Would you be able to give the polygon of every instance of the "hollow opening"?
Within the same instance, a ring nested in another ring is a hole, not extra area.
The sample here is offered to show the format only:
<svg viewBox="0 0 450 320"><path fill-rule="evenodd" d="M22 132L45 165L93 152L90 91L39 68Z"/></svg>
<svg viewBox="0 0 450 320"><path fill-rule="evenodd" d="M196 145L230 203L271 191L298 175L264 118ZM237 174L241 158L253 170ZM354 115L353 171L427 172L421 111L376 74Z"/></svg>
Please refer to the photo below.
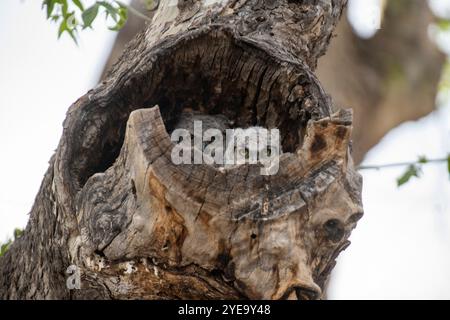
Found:
<svg viewBox="0 0 450 320"><path fill-rule="evenodd" d="M276 128L280 130L280 136L283 152L294 152L302 143L307 120L322 118L327 115L328 102L312 74L299 63L288 62L241 39L235 39L233 35L223 31L216 30L179 40L169 45L163 44L144 56L135 70L139 70L111 91L106 100L100 102L109 108L96 107L88 111L95 117L100 114L107 118L101 125L101 136L97 137L97 147L90 150L91 154L84 157L83 168L78 168L80 186L93 174L104 171L113 164L120 151L124 138L126 122L130 113L134 110L159 105L167 131L171 132L183 111L194 111L211 115L222 114L232 121L234 127L262 126L269 129Z"/></svg>
<svg viewBox="0 0 450 320"><path fill-rule="evenodd" d="M295 70L291 67L287 67L268 54L251 47L236 43L229 39L225 41L198 40L187 43L167 57L163 67L163 75L152 94L142 102L142 105L149 106L159 105L168 132L172 131L183 111L193 111L211 115L222 114L230 120L235 128L246 128L252 126L261 126L269 129L276 128L280 130L283 152L293 152L301 145L305 126L309 119L320 116L320 98L319 90L308 74L300 69Z"/></svg>

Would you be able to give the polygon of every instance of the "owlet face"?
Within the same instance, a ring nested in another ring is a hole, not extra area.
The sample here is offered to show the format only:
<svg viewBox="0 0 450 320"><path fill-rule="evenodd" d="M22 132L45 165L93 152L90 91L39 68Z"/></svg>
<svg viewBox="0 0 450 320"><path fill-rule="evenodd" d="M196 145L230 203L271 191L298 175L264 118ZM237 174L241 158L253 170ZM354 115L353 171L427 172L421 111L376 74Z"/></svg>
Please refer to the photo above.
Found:
<svg viewBox="0 0 450 320"><path fill-rule="evenodd" d="M201 152L205 152L208 145L212 144L214 140L214 137L207 138L205 133L211 129L217 130L222 134L223 140L221 141L225 141L226 134L226 130L230 128L231 121L226 117L222 115L209 115L192 112L184 112L180 115L178 123L174 126L174 130L177 129L183 129L187 130L190 134L191 140L191 144L196 150L201 148ZM203 141L200 147L195 144L195 140ZM225 146L221 146L222 150Z"/></svg>
<svg viewBox="0 0 450 320"><path fill-rule="evenodd" d="M278 141L272 141L269 131L265 128L256 126L243 129L236 130L234 135L235 141L234 152L237 158L248 160L260 160L270 158L275 155L278 155L282 153L281 146Z"/></svg>
<svg viewBox="0 0 450 320"><path fill-rule="evenodd" d="M231 121L223 115L208 115L192 112L184 112L180 115L178 123L174 127L174 129L185 129L190 132L192 137L194 137L194 122L197 121L201 122L202 126L202 134L209 129L217 129L221 131L225 136L225 131L230 128Z"/></svg>
<svg viewBox="0 0 450 320"><path fill-rule="evenodd" d="M231 166L249 163L256 164L258 161L263 163L269 159L282 153L278 138L275 142L268 129L257 126L249 127L245 129L240 128L231 129L231 121L222 115L208 115L191 112L184 112L180 115L178 123L174 127L174 129L185 129L190 133L192 146L195 150L200 149L204 156L207 154L215 158L214 152L211 154L209 149L218 145L212 144L215 140L214 137L205 137L205 133L211 129L218 130L222 135L223 146L221 152L224 155L219 162L214 161L214 165L224 165ZM196 145L193 140L202 141L202 146Z"/></svg>

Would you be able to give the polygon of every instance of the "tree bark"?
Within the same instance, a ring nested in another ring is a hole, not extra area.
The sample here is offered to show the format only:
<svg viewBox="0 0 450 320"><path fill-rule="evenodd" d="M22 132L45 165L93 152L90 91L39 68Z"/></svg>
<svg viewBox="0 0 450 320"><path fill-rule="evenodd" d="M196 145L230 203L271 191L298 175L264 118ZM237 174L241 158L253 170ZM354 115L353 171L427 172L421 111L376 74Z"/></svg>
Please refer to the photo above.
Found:
<svg viewBox="0 0 450 320"><path fill-rule="evenodd" d="M362 39L355 34L347 19L342 19L337 28L336 36L332 41L326 55L319 60L317 74L325 89L333 98L335 105L342 107L350 107L354 110L355 122L352 139L353 159L358 164L367 152L375 145L392 129L404 122L418 119L435 110L435 100L446 55L440 52L429 36L428 28L435 18L424 0L408 0L404 1L390 0L387 4L382 26L373 39ZM132 15L125 28L120 31L104 70L103 78L124 49L124 45L134 37L145 26L144 19ZM131 5L145 12L139 0L134 0ZM150 18L154 12L148 12Z"/></svg>
<svg viewBox="0 0 450 320"><path fill-rule="evenodd" d="M161 2L152 22L130 44L104 81L75 102L68 111L61 140L35 201L26 230L0 261L0 299L132 299L316 299L322 297L322 290L340 252L348 246L348 236L362 215L361 192L361 177L355 172L349 150L352 116L350 111L334 111L331 102L313 73L319 57L324 54L346 2L342 0L316 1L266 0L192 1ZM280 157L280 170L273 176L260 175L260 166L247 164L222 171L210 165L174 165L169 157L174 146L168 135L182 110L187 108L210 114L223 114L235 122L236 127L261 126L280 129L284 153ZM66 284L68 266L74 266L81 273L81 288L73 290Z"/></svg>

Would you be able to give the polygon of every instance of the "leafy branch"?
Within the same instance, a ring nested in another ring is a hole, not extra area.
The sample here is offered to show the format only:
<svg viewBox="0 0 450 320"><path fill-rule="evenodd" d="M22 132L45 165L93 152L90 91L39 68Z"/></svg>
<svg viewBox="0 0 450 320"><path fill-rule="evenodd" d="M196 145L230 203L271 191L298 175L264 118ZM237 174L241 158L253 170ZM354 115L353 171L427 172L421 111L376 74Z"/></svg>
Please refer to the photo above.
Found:
<svg viewBox="0 0 450 320"><path fill-rule="evenodd" d="M14 239L8 239L5 243L0 245L0 257L2 257L10 247L14 241L21 237L23 233L23 230L16 228L14 231Z"/></svg>
<svg viewBox="0 0 450 320"><path fill-rule="evenodd" d="M146 20L150 20L147 16L134 8L117 0L112 0L97 1L89 7L85 7L82 0L43 0L42 7L46 9L47 19L59 24L58 35L59 39L63 33L67 33L77 44L77 36L79 31L88 28L92 28L92 25L100 13L104 13L105 19L113 22L113 24L107 28L114 31L120 30L125 24L128 19L128 12ZM146 7L150 9L153 4L153 0L145 0Z"/></svg>
<svg viewBox="0 0 450 320"><path fill-rule="evenodd" d="M447 163L447 169L450 178L450 153L446 158L434 159L429 159L423 156L419 157L417 161L411 162L406 162L386 164L380 165L360 166L356 169L361 170L378 170L387 168L400 167L407 167L406 171L397 179L397 184L399 187L405 184L410 181L413 177L420 178L423 172L422 167L427 164L436 163Z"/></svg>

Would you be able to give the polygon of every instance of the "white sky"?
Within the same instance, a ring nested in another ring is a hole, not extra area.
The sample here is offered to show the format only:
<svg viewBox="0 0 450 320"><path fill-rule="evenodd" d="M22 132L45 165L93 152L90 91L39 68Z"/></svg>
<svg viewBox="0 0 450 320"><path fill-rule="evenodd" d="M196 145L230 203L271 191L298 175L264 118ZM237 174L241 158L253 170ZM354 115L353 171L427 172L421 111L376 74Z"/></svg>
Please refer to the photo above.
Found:
<svg viewBox="0 0 450 320"><path fill-rule="evenodd" d="M1 0L0 5L0 232L0 242L10 236L15 227L25 227L28 215L51 156L59 140L66 111L70 104L95 85L116 34L107 30L101 20L92 31L82 32L79 48L66 36L56 40L57 27L45 20L45 13L41 9L41 1ZM333 299L400 298L450 298L450 184L445 164L426 166L423 179L413 181L398 190L394 180L402 173L403 169L364 172L364 195L365 215L352 235L352 245L340 256L330 287L329 297ZM423 153L431 157L441 157L450 151L450 104L418 122L404 124L387 135L380 144L368 154L365 163L376 164L413 160ZM360 20L358 25L373 24L374 19ZM359 3L368 3L363 0L351 0L352 7ZM438 0L441 4L449 1Z"/></svg>
<svg viewBox="0 0 450 320"><path fill-rule="evenodd" d="M351 235L352 245L339 256L329 289L329 299L450 299L450 182L445 163L425 166L423 178L417 179L400 188L396 187L395 180L404 172L405 168L385 169L381 171L363 171L364 184L363 195L365 215ZM379 144L368 153L363 164L377 164L413 161L422 154L432 158L441 158L450 152L450 95L446 95L440 108L430 115L416 122L405 123L389 133ZM380 0L350 0L349 16L354 26L362 36L368 37L374 34L378 17L373 9ZM447 17L450 12L450 1L446 0L430 0L434 12ZM441 47L449 50L448 34L439 37Z"/></svg>
<svg viewBox="0 0 450 320"><path fill-rule="evenodd" d="M0 5L0 184L0 242L10 234L15 227L25 227L28 218L26 214L30 209L48 165L48 161L57 145L62 132L62 123L67 109L74 101L95 85L116 34L107 30L102 22L92 31L84 31L78 48L66 34L57 41L57 26L45 20L45 13L41 8L41 1L1 0Z"/></svg>
<svg viewBox="0 0 450 320"><path fill-rule="evenodd" d="M401 188L396 188L395 181L405 169L385 169L381 171L363 171L364 185L363 196L365 215L352 234L350 247L338 257L338 262L330 288L329 297L333 299L413 299L450 298L450 182L445 163L425 166L423 178L415 179ZM425 154L430 157L439 158L446 152L450 152L450 105L417 122L405 123L387 135L366 157L365 164L377 164L408 161L416 159L418 155Z"/></svg>

